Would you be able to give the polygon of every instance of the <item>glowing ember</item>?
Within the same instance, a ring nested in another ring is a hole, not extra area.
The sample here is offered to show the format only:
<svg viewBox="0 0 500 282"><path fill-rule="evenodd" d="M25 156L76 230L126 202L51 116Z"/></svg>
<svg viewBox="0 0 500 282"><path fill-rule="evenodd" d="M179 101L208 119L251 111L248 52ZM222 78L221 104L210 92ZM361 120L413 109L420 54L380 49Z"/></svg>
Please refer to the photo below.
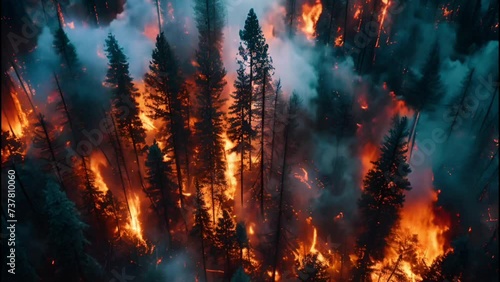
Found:
<svg viewBox="0 0 500 282"><path fill-rule="evenodd" d="M335 40L335 45L336 47L340 47L343 46L344 42L343 37L343 35L339 35Z"/></svg>
<svg viewBox="0 0 500 282"><path fill-rule="evenodd" d="M309 178L307 170L303 169L305 168L300 168L303 173L303 175L301 175L297 173L293 174L295 175L293 176L301 182L305 184L308 189L312 189L311 184L309 182Z"/></svg>
<svg viewBox="0 0 500 282"><path fill-rule="evenodd" d="M383 28L383 26L386 16L388 7L389 7L391 3L387 0L382 0L382 1L385 5L382 11L381 17L380 19L380 23L376 42L375 47L380 47L379 43L380 39L381 32Z"/></svg>
<svg viewBox="0 0 500 282"><path fill-rule="evenodd" d="M72 22L68 22L68 23L64 25L70 28L70 29L74 29L75 27L73 20Z"/></svg>
<svg viewBox="0 0 500 282"><path fill-rule="evenodd" d="M322 5L320 0L316 0L315 4L313 5L306 3L302 6L302 25L300 28L304 33L309 40L314 38L315 28L315 26L322 12Z"/></svg>

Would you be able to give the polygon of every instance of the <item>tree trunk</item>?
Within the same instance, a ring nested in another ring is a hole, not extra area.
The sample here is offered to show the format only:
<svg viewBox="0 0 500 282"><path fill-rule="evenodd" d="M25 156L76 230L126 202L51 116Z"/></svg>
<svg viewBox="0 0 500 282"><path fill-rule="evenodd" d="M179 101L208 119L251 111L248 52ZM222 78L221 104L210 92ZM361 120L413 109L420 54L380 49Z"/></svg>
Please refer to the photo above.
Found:
<svg viewBox="0 0 500 282"><path fill-rule="evenodd" d="M282 226L281 225L282 210L283 202L283 194L285 186L286 174L286 164L288 148L288 142L290 127L289 122L286 126L284 134L285 134L283 159L281 175L279 201L278 212L277 227L275 251L273 265L272 282L276 281L276 273L278 261L280 245L281 231Z"/></svg>
<svg viewBox="0 0 500 282"><path fill-rule="evenodd" d="M264 218L264 192L265 188L264 177L264 170L265 164L264 166L265 158L264 142L265 126L265 101L266 95L265 93L266 89L267 67L263 71L262 97L262 101L261 124L261 138L260 145L261 149L260 170L260 182L261 186L260 191L260 206L262 218Z"/></svg>

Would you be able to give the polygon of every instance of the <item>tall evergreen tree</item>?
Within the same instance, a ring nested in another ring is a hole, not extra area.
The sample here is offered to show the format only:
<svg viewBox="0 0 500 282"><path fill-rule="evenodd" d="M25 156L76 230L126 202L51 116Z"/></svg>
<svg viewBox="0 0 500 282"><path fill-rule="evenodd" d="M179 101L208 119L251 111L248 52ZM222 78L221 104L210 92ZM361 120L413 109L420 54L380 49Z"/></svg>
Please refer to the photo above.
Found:
<svg viewBox="0 0 500 282"><path fill-rule="evenodd" d="M231 277L231 263L235 255L237 248L236 233L234 221L228 211L224 209L222 213L222 217L220 217L217 223L215 230L215 238L214 242L217 250L222 253L225 260L225 268L224 275L228 281Z"/></svg>
<svg viewBox="0 0 500 282"><path fill-rule="evenodd" d="M224 132L223 127L223 113L221 109L225 99L221 99L222 90L226 83L225 78L226 72L223 66L220 50L222 45L223 9L221 0L197 0L195 3L195 13L198 31L199 31L199 42L198 49L196 53L196 60L197 64L196 69L196 81L197 91L196 96L198 104L197 113L198 122L195 124L197 139L199 144L197 157L198 171L198 176L201 182L210 184L212 215L215 223L216 189L222 190L225 184L225 176L224 147L222 137ZM219 191L218 195L222 195L222 191Z"/></svg>
<svg viewBox="0 0 500 282"><path fill-rule="evenodd" d="M97 278L99 274L99 270L97 262L85 252L85 245L88 243L83 234L86 224L81 221L77 210L73 202L68 199L65 193L60 190L59 185L53 182L47 183L45 195L46 206L45 210L48 218L48 238L50 247L50 254L54 257L55 265L59 268L58 281L67 281L74 280L75 276L87 281Z"/></svg>
<svg viewBox="0 0 500 282"><path fill-rule="evenodd" d="M145 140L146 134L141 120L139 117L139 107L136 99L139 95L138 91L135 87L129 71L129 65L122 49L111 32L106 40L106 49L108 61L108 69L105 82L111 89L112 95L113 116L116 121L117 132L126 140L131 142L133 149L140 183L143 190L145 190L139 157L139 154L145 145ZM120 139L116 141L120 144Z"/></svg>
<svg viewBox="0 0 500 282"><path fill-rule="evenodd" d="M420 118L420 113L424 111L431 112L429 111L434 111L437 105L442 99L444 94L443 87L440 76L440 63L439 46L437 42L436 42L433 47L425 64L422 71L422 78L408 82L408 86L404 89L403 94L404 98L409 106L413 108L415 111L413 122L410 131L409 141L410 145L410 157L411 157L413 148L415 143L417 129ZM415 78L413 75L409 77Z"/></svg>
<svg viewBox="0 0 500 282"><path fill-rule="evenodd" d="M404 98L410 107L412 107L417 112L434 110L436 106L441 100L443 97L443 87L440 76L440 63L439 44L436 42L432 48L425 64L422 70L422 77L416 81L410 82L408 88L403 91Z"/></svg>
<svg viewBox="0 0 500 282"><path fill-rule="evenodd" d="M111 88L112 94L113 113L117 121L117 126L121 136L131 141L135 151L138 145L145 145L145 138L146 134L139 116L139 109L138 104L135 99L139 96L138 90L134 86L132 78L129 71L129 65L121 47L115 37L110 33L106 41L106 49L109 67L106 76L105 83Z"/></svg>
<svg viewBox="0 0 500 282"><path fill-rule="evenodd" d="M457 127L461 126L463 122L465 117L469 116L473 113L469 108L468 103L468 99L471 92L472 85L472 80L474 73L474 68L468 72L462 84L462 88L459 94L454 97L450 108L447 116L447 120L450 121L450 127L448 131L448 139L453 131L457 129Z"/></svg>
<svg viewBox="0 0 500 282"><path fill-rule="evenodd" d="M79 63L75 47L70 41L67 35L62 27L59 27L54 34L53 46L57 55L61 56L62 61L64 65L72 72L77 68Z"/></svg>
<svg viewBox="0 0 500 282"><path fill-rule="evenodd" d="M156 140L155 140L152 146L149 147L146 163L146 174L145 178L147 183L147 189L148 194L153 200L160 211L162 211L163 218L167 232L168 247L172 246L172 230L170 222L176 220L175 216L179 214L177 207L177 200L179 196L176 192L176 185L172 180L172 175L171 164L165 161L164 160L164 155L161 151Z"/></svg>
<svg viewBox="0 0 500 282"><path fill-rule="evenodd" d="M250 8L245 24L244 29L240 31L240 39L242 40L248 55L248 65L250 73L249 77L251 86L255 93L252 93L251 101L255 103L255 107L260 119L260 189L259 193L261 213L264 216L265 168L265 161L266 163L265 150L266 113L266 102L269 97L273 95L272 76L273 71L272 60L268 53L269 46L268 46L254 10ZM252 125L253 114L253 105L250 103L249 112L249 124Z"/></svg>
<svg viewBox="0 0 500 282"><path fill-rule="evenodd" d="M194 223L191 233L192 236L199 238L202 258L202 265L204 272L204 281L207 282L206 250L207 250L208 243L212 241L212 223L210 219L209 211L206 205L204 198L204 194L201 189L203 189L196 178L195 182L196 192L195 200Z"/></svg>
<svg viewBox="0 0 500 282"><path fill-rule="evenodd" d="M229 108L229 128L227 132L228 138L233 142L234 146L231 151L240 153L240 182L241 204L243 207L244 183L244 161L246 152L252 150L251 139L255 134L255 132L249 122L249 109L251 106L251 99L252 91L249 76L246 72L245 62L245 58L242 58L242 60L238 60L239 68L237 71L237 78L234 83L235 90L231 96L234 102ZM242 47L240 44L240 55L244 52Z"/></svg>
<svg viewBox="0 0 500 282"><path fill-rule="evenodd" d="M188 163L184 156L187 156L188 130L186 126L187 123L183 114L185 111L185 106L183 102L186 98L187 92L180 73L175 56L162 31L156 38L156 47L153 51L149 67L149 71L145 76L145 83L151 90L146 98L149 102L148 106L151 110L151 117L155 119L162 119L166 124L167 129L164 138L167 144L167 152L171 155L175 162L175 166L177 177L177 183L181 205L183 207L183 180L182 169L187 170Z"/></svg>
<svg viewBox="0 0 500 282"><path fill-rule="evenodd" d="M299 97L296 93L293 93L288 104L287 121L284 130L283 152L280 177L281 177L280 182L278 200L278 210L276 232L274 248L274 254L272 266L272 275L271 280L276 282L276 274L280 257L283 252L282 242L284 241L285 229L283 222L283 218L287 215L285 213L286 207L285 196L286 180L289 172L288 169L288 161L294 130L297 125L297 115L301 101Z"/></svg>
<svg viewBox="0 0 500 282"><path fill-rule="evenodd" d="M411 189L410 183L407 177L410 171L406 156L407 148L407 121L406 117L400 118L396 116L393 121L393 126L380 148L381 153L379 159L373 163L373 168L369 170L363 182L363 189L361 197L358 203L360 211L361 222L364 228L358 238L356 245L358 256L357 264L354 273L354 281L365 281L371 272L370 267L377 261L382 259L384 255L384 251L387 245L387 239L393 227L397 222L400 216L399 213L404 203L405 197L404 193Z"/></svg>

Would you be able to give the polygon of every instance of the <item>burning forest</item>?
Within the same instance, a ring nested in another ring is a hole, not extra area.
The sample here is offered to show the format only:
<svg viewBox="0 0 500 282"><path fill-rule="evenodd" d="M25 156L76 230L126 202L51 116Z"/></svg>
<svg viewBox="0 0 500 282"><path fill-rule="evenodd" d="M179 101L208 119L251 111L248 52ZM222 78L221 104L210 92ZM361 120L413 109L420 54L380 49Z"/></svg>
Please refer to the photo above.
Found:
<svg viewBox="0 0 500 282"><path fill-rule="evenodd" d="M498 238L499 132L498 123L498 2L490 0L277 0L273 1L175 0L79 0L53 1L3 0L2 5L2 157L2 231L3 281L357 281L498 281Z"/></svg>

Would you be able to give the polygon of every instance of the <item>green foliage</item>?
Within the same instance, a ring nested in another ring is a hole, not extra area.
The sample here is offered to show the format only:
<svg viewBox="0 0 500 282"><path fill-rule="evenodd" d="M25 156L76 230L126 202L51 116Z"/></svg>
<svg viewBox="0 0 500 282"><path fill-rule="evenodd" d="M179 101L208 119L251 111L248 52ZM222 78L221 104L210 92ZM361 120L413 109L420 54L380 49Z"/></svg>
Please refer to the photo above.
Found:
<svg viewBox="0 0 500 282"><path fill-rule="evenodd" d="M67 198L66 194L60 190L59 186L54 182L49 182L46 187L45 196L46 203L45 208L45 212L47 216L48 232L47 237L50 248L48 253L53 257L60 276L62 278L70 279L75 277L75 272L78 277L83 277L90 278L99 275L99 267L93 258L85 253L85 247L88 243L84 236L84 229L88 226L80 220L79 214L73 202Z"/></svg>

